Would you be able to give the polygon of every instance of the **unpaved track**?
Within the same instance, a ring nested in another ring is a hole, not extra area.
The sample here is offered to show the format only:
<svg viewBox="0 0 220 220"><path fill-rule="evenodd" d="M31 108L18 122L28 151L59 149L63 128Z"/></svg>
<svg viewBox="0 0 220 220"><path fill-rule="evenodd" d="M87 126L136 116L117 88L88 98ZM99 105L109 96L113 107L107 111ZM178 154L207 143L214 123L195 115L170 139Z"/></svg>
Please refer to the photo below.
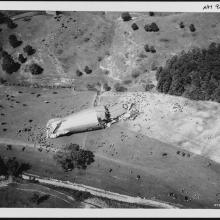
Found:
<svg viewBox="0 0 220 220"><path fill-rule="evenodd" d="M158 201L154 200L149 200L144 198L127 196L128 195L123 195L116 193L92 187L81 184L72 183L68 181L60 181L55 179L51 179L41 178L38 176L25 173L23 176L24 179L29 179L29 176L34 176L36 180L40 182L40 183L52 185L80 191L90 192L92 195L96 196L110 199L123 202L127 202L127 203L143 205L155 207L160 208L179 208L182 206L178 205L175 206L172 204Z"/></svg>

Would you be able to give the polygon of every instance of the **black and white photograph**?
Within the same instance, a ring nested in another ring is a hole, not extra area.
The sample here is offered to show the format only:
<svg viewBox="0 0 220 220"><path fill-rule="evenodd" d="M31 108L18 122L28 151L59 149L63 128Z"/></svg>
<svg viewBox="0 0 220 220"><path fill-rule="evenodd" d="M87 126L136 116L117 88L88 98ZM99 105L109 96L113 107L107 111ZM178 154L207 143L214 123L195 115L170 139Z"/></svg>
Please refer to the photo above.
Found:
<svg viewBox="0 0 220 220"><path fill-rule="evenodd" d="M97 10L90 9L91 2L83 2L88 7L83 10L72 7L62 10L62 2L54 2L58 9L42 7L45 3L41 2L42 10L26 8L19 9L0 6L0 208L56 208L65 208L64 210L81 210L107 209L140 210L173 209L220 209L220 15L218 5L210 2L198 6L200 11L195 11L189 7L189 11L178 11L173 7L168 11L158 7L153 8L155 2L148 7L148 3L141 2L147 6L140 11L116 6L112 9L102 10L102 2Z"/></svg>

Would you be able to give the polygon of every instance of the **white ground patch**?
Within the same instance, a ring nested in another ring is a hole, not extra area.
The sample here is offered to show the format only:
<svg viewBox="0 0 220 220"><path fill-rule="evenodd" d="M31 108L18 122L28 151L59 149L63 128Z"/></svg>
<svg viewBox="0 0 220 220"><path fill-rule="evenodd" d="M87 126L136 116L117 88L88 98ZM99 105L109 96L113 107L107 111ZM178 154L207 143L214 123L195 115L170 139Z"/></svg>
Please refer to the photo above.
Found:
<svg viewBox="0 0 220 220"><path fill-rule="evenodd" d="M192 101L181 97L165 95L166 94L159 94L147 92L143 93L139 92L137 93L124 93L120 95L111 93L106 93L102 95L101 101L112 99L108 96L118 96L115 102L122 103L135 103L136 107L140 113L138 117L133 120L128 120L125 122L127 127L132 130L142 134L176 146L197 154L207 157L219 163L220 161L220 104L218 103L207 101Z"/></svg>

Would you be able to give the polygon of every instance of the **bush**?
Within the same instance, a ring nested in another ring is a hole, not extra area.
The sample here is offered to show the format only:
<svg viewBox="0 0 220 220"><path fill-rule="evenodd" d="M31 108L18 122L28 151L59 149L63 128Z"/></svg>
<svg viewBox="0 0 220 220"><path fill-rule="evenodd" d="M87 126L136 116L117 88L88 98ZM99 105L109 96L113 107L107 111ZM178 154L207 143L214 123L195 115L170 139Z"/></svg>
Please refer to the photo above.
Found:
<svg viewBox="0 0 220 220"><path fill-rule="evenodd" d="M92 73L92 69L91 69L87 66L85 66L84 70L86 74L91 74Z"/></svg>
<svg viewBox="0 0 220 220"><path fill-rule="evenodd" d="M122 20L124 21L128 21L132 20L132 18L130 14L128 13L130 12L123 12L121 15Z"/></svg>
<svg viewBox="0 0 220 220"><path fill-rule="evenodd" d="M20 177L24 171L26 171L30 169L32 167L27 163L21 163L16 160L16 157L10 158L9 159L5 161L0 157L0 175L3 175L7 177L10 176L16 177Z"/></svg>
<svg viewBox="0 0 220 220"><path fill-rule="evenodd" d="M116 83L114 86L115 90L118 92L126 92L127 90L128 89L120 84L121 83Z"/></svg>
<svg viewBox="0 0 220 220"><path fill-rule="evenodd" d="M158 32L159 30L159 28L156 23L153 22L153 23L145 25L144 27L145 31L150 32Z"/></svg>
<svg viewBox="0 0 220 220"><path fill-rule="evenodd" d="M19 62L21 63L25 63L27 60L28 59L24 57L23 54L19 54L18 59Z"/></svg>
<svg viewBox="0 0 220 220"><path fill-rule="evenodd" d="M17 39L18 38L14 35L10 35L9 38L9 42L12 47L15 48L21 45L23 42Z"/></svg>
<svg viewBox="0 0 220 220"><path fill-rule="evenodd" d="M157 90L161 92L166 93L173 95L184 96L196 100L211 100L215 101L220 102L220 74L219 70L220 62L220 44L211 43L207 49L196 48L186 53L182 52L179 56L174 56L166 62L165 67L158 68L156 76L158 82L157 86Z"/></svg>
<svg viewBox="0 0 220 220"><path fill-rule="evenodd" d="M149 12L149 16L154 16L155 15L154 12Z"/></svg>
<svg viewBox="0 0 220 220"><path fill-rule="evenodd" d="M152 46L149 48L151 53L156 53L156 48L155 50L154 46Z"/></svg>
<svg viewBox="0 0 220 220"><path fill-rule="evenodd" d="M26 54L27 52L27 56L28 54L29 56L34 54L36 51L33 47L32 49L32 46L28 45L27 46L23 48L23 50Z"/></svg>
<svg viewBox="0 0 220 220"><path fill-rule="evenodd" d="M84 74L79 70L76 70L76 76L80 77L81 76Z"/></svg>
<svg viewBox="0 0 220 220"><path fill-rule="evenodd" d="M103 89L106 91L110 91L111 89L111 87L107 84L109 83L104 83L103 85Z"/></svg>
<svg viewBox="0 0 220 220"><path fill-rule="evenodd" d="M86 169L88 165L89 165L94 162L94 155L91 151L82 149L81 148L78 144L74 144L72 143L70 144L65 146L64 149L59 150L56 154L54 158L61 166L65 171L70 171L76 168L81 169Z"/></svg>
<svg viewBox="0 0 220 220"><path fill-rule="evenodd" d="M11 74L14 72L17 72L19 70L20 66L20 64L14 61L11 55L10 55L5 51L3 51L2 54L3 61L2 62L2 68L5 72L6 70L6 73Z"/></svg>
<svg viewBox="0 0 220 220"><path fill-rule="evenodd" d="M37 75L42 74L42 73L44 69L40 66L39 65L34 63L35 64L31 64L29 67L29 71L33 74L31 75Z"/></svg>
<svg viewBox="0 0 220 220"><path fill-rule="evenodd" d="M11 29L15 29L18 25L15 23L9 18L6 20L7 27Z"/></svg>
<svg viewBox="0 0 220 220"><path fill-rule="evenodd" d="M138 25L135 23L134 22L131 26L134 31L139 29Z"/></svg>
<svg viewBox="0 0 220 220"><path fill-rule="evenodd" d="M144 47L144 48L146 52L150 52L150 49L148 44L147 43Z"/></svg>
<svg viewBox="0 0 220 220"><path fill-rule="evenodd" d="M180 26L181 29L185 27L186 26L182 23L184 22L180 22L179 26Z"/></svg>
<svg viewBox="0 0 220 220"><path fill-rule="evenodd" d="M191 32L195 32L196 30L195 26L192 24L189 26L189 28Z"/></svg>

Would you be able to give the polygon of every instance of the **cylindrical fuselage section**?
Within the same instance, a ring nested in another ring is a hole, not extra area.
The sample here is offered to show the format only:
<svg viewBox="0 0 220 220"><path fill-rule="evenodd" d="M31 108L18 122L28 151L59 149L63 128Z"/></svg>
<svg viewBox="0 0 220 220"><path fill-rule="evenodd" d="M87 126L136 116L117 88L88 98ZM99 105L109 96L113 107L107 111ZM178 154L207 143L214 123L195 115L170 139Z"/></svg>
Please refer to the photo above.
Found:
<svg viewBox="0 0 220 220"><path fill-rule="evenodd" d="M95 109L88 109L75 113L63 118L60 126L58 129L58 130L70 132L79 132L88 130L98 128L100 127L99 122L97 117L97 113Z"/></svg>

